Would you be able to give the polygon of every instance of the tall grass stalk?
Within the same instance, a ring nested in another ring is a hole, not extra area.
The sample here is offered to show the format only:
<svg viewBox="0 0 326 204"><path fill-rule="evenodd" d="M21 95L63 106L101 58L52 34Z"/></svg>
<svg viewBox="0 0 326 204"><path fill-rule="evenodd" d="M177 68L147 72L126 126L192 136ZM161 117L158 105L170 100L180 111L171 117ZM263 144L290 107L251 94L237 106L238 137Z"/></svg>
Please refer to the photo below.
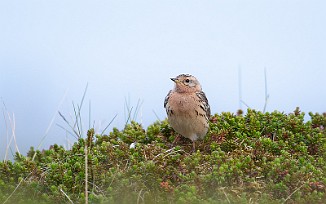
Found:
<svg viewBox="0 0 326 204"><path fill-rule="evenodd" d="M60 124L56 124L57 126L63 129L71 135L75 137L77 140L79 136L75 129L65 117L59 110L58 113L60 116L64 121L70 128L73 132L73 133L71 132L67 129L61 125Z"/></svg>
<svg viewBox="0 0 326 204"><path fill-rule="evenodd" d="M75 105L74 101L73 104L72 102L74 113L73 122L73 126L59 110L58 112L60 116L63 120L69 127L71 131L68 130L62 126L58 124L57 125L67 131L65 132L74 135L75 133L76 139L78 139L83 138L82 117L81 112L83 104L86 94L88 88L88 84L87 84L83 94L82 101L81 99L80 105ZM85 170L84 168L85 174L84 182L85 194L85 203L88 204L88 194L89 196L88 187L88 148L87 141L85 142L84 155L84 160ZM91 114L91 101L89 101L88 124L89 128L90 128ZM117 114L116 114L102 132L102 136L106 130L112 123L117 116ZM129 117L131 114L131 112L129 112ZM69 198L68 196L69 201L71 201Z"/></svg>
<svg viewBox="0 0 326 204"><path fill-rule="evenodd" d="M241 68L239 64L238 71L238 81L239 97L239 109L242 110L242 77Z"/></svg>
<svg viewBox="0 0 326 204"><path fill-rule="evenodd" d="M82 121L83 123L82 115L81 113L86 94L86 93L88 89L88 82L84 90L80 105L76 105L73 101L72 103L74 114L71 118L72 119L72 123L68 121L68 120L59 110L58 113L59 115L63 120L69 128L69 129L66 128L59 124L55 124L58 126L63 129L68 133L73 136L77 139L82 138L84 133L83 130ZM88 120L88 128L91 129L91 101L89 101ZM101 134L103 134L112 123L117 116L117 114L116 114L109 123L104 129ZM128 115L129 115L129 118L131 114L131 110ZM93 122L93 126L94 128L94 124Z"/></svg>
<svg viewBox="0 0 326 204"><path fill-rule="evenodd" d="M89 124L88 129L91 129L91 100L89 100L89 114L88 112L89 120ZM93 127L94 129L94 124Z"/></svg>
<svg viewBox="0 0 326 204"><path fill-rule="evenodd" d="M101 134L102 136L104 133L107 129L112 123L115 119L117 117L117 113L111 120L108 125L104 128Z"/></svg>
<svg viewBox="0 0 326 204"><path fill-rule="evenodd" d="M78 139L79 138L83 137L82 136L82 128L81 119L80 110L82 109L78 108L78 112L77 112L74 102L72 102L74 113L75 118L74 129L77 128Z"/></svg>
<svg viewBox="0 0 326 204"><path fill-rule="evenodd" d="M88 204L88 151L87 140L85 143L85 150L84 148L85 156L85 204Z"/></svg>
<svg viewBox="0 0 326 204"><path fill-rule="evenodd" d="M19 150L16 139L16 131L15 126L16 128L15 116L13 112L12 115L11 115L7 108L7 107L3 100L2 99L3 107L3 114L6 131L6 139L7 143L6 147L4 160L6 161L8 158L8 151L10 150L12 151L10 147L11 147L12 142L14 141L14 145L17 152L20 153ZM9 137L9 128L11 131L11 136L9 140ZM10 125L10 129L8 123L8 121Z"/></svg>
<svg viewBox="0 0 326 204"><path fill-rule="evenodd" d="M49 132L52 127L55 120L56 119L58 110L59 110L63 103L67 95L68 90L66 90L64 95L59 103L57 108L47 128L44 135L41 140L36 149L37 150L39 150L39 149L43 143ZM36 150L35 152L32 158L32 162L34 160L37 152Z"/></svg>
<svg viewBox="0 0 326 204"><path fill-rule="evenodd" d="M155 116L158 121L162 121L161 120L155 111L156 110L152 110Z"/></svg>
<svg viewBox="0 0 326 204"><path fill-rule="evenodd" d="M245 102L242 98L242 80L241 69L240 66L238 72L239 94L239 107L241 111L242 107L241 104L243 104L248 108L250 108L250 106L246 103ZM264 70L264 79L265 93L264 104L263 111L261 112L265 113L267 108L267 105L269 100L268 85L267 80L267 76L266 67Z"/></svg>
<svg viewBox="0 0 326 204"><path fill-rule="evenodd" d="M269 98L268 90L267 85L267 78L266 67L264 70L265 87L265 102L263 110L263 113L265 113L267 105Z"/></svg>
<svg viewBox="0 0 326 204"><path fill-rule="evenodd" d="M16 151L20 154L16 140L15 133L15 122L14 113L13 115L13 119L11 119L11 118L8 111L7 112L9 121L10 121L12 131L14 140L15 141ZM41 141L37 147L37 151L39 149L46 137L47 136L50 129L51 128L56 117L56 114L52 117L52 119L47 129L46 130L45 134L41 140ZM7 198L3 203L3 204L7 202L21 185L23 181L26 181L28 177L32 174L33 171L31 171L26 177L19 182L13 191ZM67 90L64 95L64 96L60 102L56 112L54 113L57 113L58 110L61 106L66 96L67 92ZM7 146L5 161L7 158L7 152L8 148L11 143L11 140ZM36 153L37 152L36 150L32 158L32 162L35 159ZM13 126L12 124L13 122Z"/></svg>
<svg viewBox="0 0 326 204"><path fill-rule="evenodd" d="M250 108L248 104L246 103L245 102L242 98L242 71L240 66L239 64L238 71L238 81L239 97L239 109L242 110L242 104L243 104L248 108Z"/></svg>
<svg viewBox="0 0 326 204"><path fill-rule="evenodd" d="M140 114L142 115L142 111L141 110L143 102L144 101L140 101L140 99L138 99L135 111L134 112L133 120L135 121L139 113L139 109L140 110ZM139 119L142 120L142 118Z"/></svg>
<svg viewBox="0 0 326 204"><path fill-rule="evenodd" d="M130 97L128 97L128 102L126 97L125 99L124 110L125 117L126 123L125 121L125 126L127 125L130 119L131 115L131 114L133 107L130 107ZM127 119L126 116L126 111L127 113Z"/></svg>
<svg viewBox="0 0 326 204"><path fill-rule="evenodd" d="M9 117L10 125L12 136L13 140L14 139L16 151L17 152L20 154L20 152L17 144L16 135L16 124L15 115L13 112L12 117L12 119ZM7 115L9 116L9 114Z"/></svg>
<svg viewBox="0 0 326 204"><path fill-rule="evenodd" d="M125 116L126 118L126 114L127 112L127 117L126 119L125 126L131 121L136 121L137 117L139 113L139 109L141 112L140 114L142 115L141 106L142 108L143 101L142 101L139 99L138 99L136 107L134 111L134 113L133 111L134 107L130 106L130 99L128 96L128 102L126 98L125 100L125 105L124 110ZM130 116L132 116L132 112L133 112L133 117Z"/></svg>
<svg viewBox="0 0 326 204"><path fill-rule="evenodd" d="M7 144L5 154L5 160L7 160L8 154L9 148L10 150L10 146L12 142L13 140L14 142L14 143L16 151L17 152L20 154L20 152L17 144L16 135L16 131L15 127L16 129L15 117L14 113L12 113L12 117L9 112L8 110L7 113L7 118L9 121L11 132L11 136L9 142ZM7 134L7 139L8 137L8 127L7 122L6 122ZM6 118L5 117L5 122L6 120Z"/></svg>
<svg viewBox="0 0 326 204"><path fill-rule="evenodd" d="M73 125L69 122L63 114L59 111L58 112L60 116L69 127L72 131L72 132L71 132L62 126L57 124L57 125L65 130L72 135L74 135L75 134L77 139L80 138L82 138L83 131L82 130L82 122L81 111L86 94L88 87L88 83L87 83L79 106L78 104L77 107L76 107L74 102L72 102L74 113L73 121ZM72 134L73 131L74 134Z"/></svg>
<svg viewBox="0 0 326 204"><path fill-rule="evenodd" d="M77 114L76 113L75 107L73 102L73 104L76 120L74 126L75 128L76 124L78 129L80 128L79 132L81 137L82 129L81 115L81 111L84 101L88 88L88 83L87 83L85 88L84 91L80 104L80 106L77 105L78 109ZM79 118L79 122L78 120Z"/></svg>

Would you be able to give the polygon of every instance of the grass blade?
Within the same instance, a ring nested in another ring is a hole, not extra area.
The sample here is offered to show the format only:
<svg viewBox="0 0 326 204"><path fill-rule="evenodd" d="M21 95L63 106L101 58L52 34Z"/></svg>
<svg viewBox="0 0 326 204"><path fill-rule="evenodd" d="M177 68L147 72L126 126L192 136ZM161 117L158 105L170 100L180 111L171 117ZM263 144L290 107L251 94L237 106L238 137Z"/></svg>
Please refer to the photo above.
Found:
<svg viewBox="0 0 326 204"><path fill-rule="evenodd" d="M104 129L101 134L102 136L104 133L114 120L117 116L117 114L116 114L109 123Z"/></svg>

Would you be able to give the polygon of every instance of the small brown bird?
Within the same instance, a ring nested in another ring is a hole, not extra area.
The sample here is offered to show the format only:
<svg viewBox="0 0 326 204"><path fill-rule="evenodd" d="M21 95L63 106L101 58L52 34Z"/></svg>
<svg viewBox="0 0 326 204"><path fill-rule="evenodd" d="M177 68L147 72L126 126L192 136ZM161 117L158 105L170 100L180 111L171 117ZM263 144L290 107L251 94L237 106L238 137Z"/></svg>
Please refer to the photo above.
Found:
<svg viewBox="0 0 326 204"><path fill-rule="evenodd" d="M194 76L187 74L181 74L174 78L170 79L175 82L174 90L170 90L164 101L164 106L166 110L168 118L168 122L175 131L183 136L192 140L193 144L193 152L195 149L195 141L198 139L203 139L205 136L209 128L210 107L207 99L205 94L202 90L201 86L199 82Z"/></svg>

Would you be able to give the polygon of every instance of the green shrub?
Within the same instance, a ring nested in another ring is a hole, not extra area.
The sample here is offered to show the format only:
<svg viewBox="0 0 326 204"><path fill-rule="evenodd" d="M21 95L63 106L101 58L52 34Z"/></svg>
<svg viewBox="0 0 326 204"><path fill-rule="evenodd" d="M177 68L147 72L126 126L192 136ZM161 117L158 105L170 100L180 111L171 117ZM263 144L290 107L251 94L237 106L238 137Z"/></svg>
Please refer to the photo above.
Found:
<svg viewBox="0 0 326 204"><path fill-rule="evenodd" d="M122 130L115 128L107 135L96 135L93 129L89 130L86 139L79 138L68 151L56 144L47 149L40 151L36 150L32 147L26 156L16 154L14 162L10 161L0 161L0 201L8 199L8 203L70 203L69 198L75 203L85 203L85 148L87 148L88 170L88 190L90 203L227 203L246 203L250 202L259 203L323 203L326 199L326 114L309 113L311 120L305 122L304 115L298 108L292 114L286 114L276 111L269 113L263 113L249 108L247 113L237 115L230 113L215 114L211 118L210 129L204 140L196 142L196 151L192 153L192 142L182 137L176 143L172 143L177 135L168 124L167 120L156 122L148 127L146 132L141 124L133 121Z"/></svg>

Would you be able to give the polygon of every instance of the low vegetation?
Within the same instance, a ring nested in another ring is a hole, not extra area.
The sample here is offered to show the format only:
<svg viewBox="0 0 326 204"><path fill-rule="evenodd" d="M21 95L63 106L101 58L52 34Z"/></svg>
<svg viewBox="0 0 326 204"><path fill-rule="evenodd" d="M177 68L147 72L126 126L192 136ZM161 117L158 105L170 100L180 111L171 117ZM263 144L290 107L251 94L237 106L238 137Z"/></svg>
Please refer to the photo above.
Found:
<svg viewBox="0 0 326 204"><path fill-rule="evenodd" d="M309 113L310 117L308 121L304 121L305 114L296 109L293 113L287 114L276 111L268 113L263 113L249 108L244 116L240 110L236 115L228 112L212 115L210 123L210 129L204 141L196 142L196 152L191 152L192 144L188 139L182 138L173 145L174 139L177 135L166 121L158 121L151 125L145 130L139 123L131 122L122 130L114 129L107 135L95 135L93 128L88 131L87 137L78 139L71 148L67 150L56 144L47 149L41 151L31 148L26 156L16 153L14 161L0 161L0 201L7 203L85 203L85 196L92 203L326 203L326 114ZM87 152L87 174L85 174L85 152ZM85 182L87 182L87 192L85 195Z"/></svg>

